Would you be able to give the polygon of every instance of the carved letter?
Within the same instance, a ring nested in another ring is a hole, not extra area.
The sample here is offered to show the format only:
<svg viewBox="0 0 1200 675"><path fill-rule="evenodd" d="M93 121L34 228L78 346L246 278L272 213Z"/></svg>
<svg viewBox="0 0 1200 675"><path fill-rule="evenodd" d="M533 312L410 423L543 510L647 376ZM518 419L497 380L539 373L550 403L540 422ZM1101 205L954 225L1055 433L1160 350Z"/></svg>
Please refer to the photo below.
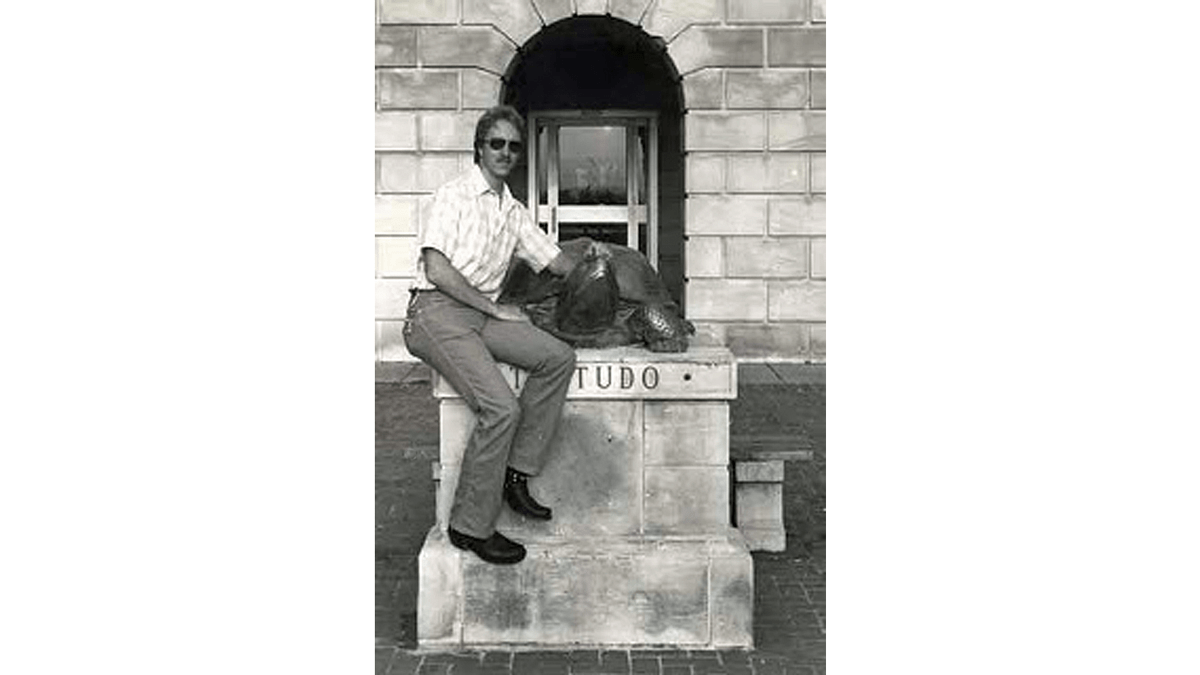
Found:
<svg viewBox="0 0 1200 675"><path fill-rule="evenodd" d="M607 371L607 383L602 376L603 371L600 366L596 366L597 376L597 386L602 389L607 389L611 386L612 378L612 374L611 365L604 367Z"/></svg>
<svg viewBox="0 0 1200 675"><path fill-rule="evenodd" d="M659 374L657 370L654 366L647 366L642 373L642 383L645 388L650 389L655 389L659 383Z"/></svg>
<svg viewBox="0 0 1200 675"><path fill-rule="evenodd" d="M584 384L584 379L587 366L576 366L577 375L578 379L578 388L583 390Z"/></svg>
<svg viewBox="0 0 1200 675"><path fill-rule="evenodd" d="M622 365L620 368L620 389L631 389L634 383L634 372L632 368Z"/></svg>

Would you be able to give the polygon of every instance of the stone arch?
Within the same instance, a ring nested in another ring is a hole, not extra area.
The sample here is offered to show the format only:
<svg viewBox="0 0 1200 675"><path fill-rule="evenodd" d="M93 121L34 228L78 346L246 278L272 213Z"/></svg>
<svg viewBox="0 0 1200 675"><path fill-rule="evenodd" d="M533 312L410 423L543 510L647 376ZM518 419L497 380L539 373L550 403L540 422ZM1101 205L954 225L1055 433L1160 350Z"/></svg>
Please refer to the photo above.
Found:
<svg viewBox="0 0 1200 675"><path fill-rule="evenodd" d="M658 112L658 171L659 271L676 301L684 305L684 228L685 168L683 123L685 108L684 93L679 74L667 50L666 43L629 21L609 15L580 15L552 22L522 45L508 66L501 88L500 100L517 108L524 114L544 110L652 110ZM527 177L514 175L514 192L523 195Z"/></svg>

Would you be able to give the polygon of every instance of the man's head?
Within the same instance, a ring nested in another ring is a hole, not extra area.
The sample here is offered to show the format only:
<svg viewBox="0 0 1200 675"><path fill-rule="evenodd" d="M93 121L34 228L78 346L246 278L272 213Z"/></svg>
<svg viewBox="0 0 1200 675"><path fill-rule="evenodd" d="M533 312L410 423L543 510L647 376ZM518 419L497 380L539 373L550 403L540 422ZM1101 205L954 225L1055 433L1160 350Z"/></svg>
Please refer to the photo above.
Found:
<svg viewBox="0 0 1200 675"><path fill-rule="evenodd" d="M487 172L503 180L520 160L524 151L525 124L521 116L512 106L501 105L491 108L482 115L476 125L474 141L474 162Z"/></svg>

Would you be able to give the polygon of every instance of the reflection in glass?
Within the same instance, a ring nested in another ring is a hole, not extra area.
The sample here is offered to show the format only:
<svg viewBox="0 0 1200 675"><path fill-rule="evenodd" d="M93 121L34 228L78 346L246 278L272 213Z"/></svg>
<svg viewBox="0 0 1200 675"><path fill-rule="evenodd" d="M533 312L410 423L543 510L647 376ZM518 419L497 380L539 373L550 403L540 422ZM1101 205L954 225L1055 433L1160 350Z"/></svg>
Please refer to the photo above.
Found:
<svg viewBox="0 0 1200 675"><path fill-rule="evenodd" d="M625 143L626 139L624 126L606 126L602 127L562 127L559 132L559 203L565 205L623 205L627 203Z"/></svg>
<svg viewBox="0 0 1200 675"><path fill-rule="evenodd" d="M586 237L598 241L626 246L627 232L626 224L620 223L587 223L571 222L569 223L559 223L559 241L567 241L580 237Z"/></svg>

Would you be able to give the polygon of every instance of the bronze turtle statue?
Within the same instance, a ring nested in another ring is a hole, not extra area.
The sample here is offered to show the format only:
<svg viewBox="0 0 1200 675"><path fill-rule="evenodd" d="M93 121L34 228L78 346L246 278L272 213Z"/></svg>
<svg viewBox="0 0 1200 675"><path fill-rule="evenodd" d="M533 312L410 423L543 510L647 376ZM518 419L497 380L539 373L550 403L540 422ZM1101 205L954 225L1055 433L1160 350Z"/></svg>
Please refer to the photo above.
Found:
<svg viewBox="0 0 1200 675"><path fill-rule="evenodd" d="M684 318L658 275L643 254L628 247L580 238L560 243L560 247L566 256L576 263L572 272L564 279L545 271L537 275L525 263L518 261L511 268L499 302L522 306L534 324L575 347L601 348L625 345L641 345L654 352L681 352L687 350L688 336L695 333L694 325Z"/></svg>

